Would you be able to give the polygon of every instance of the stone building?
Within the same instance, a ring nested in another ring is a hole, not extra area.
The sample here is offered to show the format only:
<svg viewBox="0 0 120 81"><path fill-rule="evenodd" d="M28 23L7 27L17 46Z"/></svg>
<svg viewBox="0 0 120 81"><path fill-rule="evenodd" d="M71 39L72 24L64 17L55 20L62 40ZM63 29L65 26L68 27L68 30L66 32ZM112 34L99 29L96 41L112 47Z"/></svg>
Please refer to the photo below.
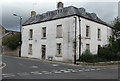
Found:
<svg viewBox="0 0 120 81"><path fill-rule="evenodd" d="M60 1L57 5L57 9L52 11L49 11L45 13L36 15L35 10L34 12L28 20L23 24L22 31L22 43L21 56L24 57L36 58L43 59L48 59L52 56L53 60L62 61L72 61L74 60L74 56L76 55L76 59L79 59L80 55L87 49L89 49L91 53L96 54L97 54L98 48L101 46L103 46L109 43L108 38L110 36L111 32L111 26L106 23L99 18L97 16L95 13L93 13L85 12L87 11L83 8L79 8L72 6L64 7L64 4L61 2ZM75 45L76 42L76 47Z"/></svg>

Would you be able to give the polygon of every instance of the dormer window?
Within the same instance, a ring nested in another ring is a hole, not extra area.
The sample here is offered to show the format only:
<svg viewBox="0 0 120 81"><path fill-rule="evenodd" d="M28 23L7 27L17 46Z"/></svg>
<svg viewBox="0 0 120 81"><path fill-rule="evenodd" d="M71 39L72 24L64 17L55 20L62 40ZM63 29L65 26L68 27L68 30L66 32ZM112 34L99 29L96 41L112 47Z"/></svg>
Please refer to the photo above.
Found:
<svg viewBox="0 0 120 81"><path fill-rule="evenodd" d="M57 12L57 14L63 13L63 9L58 9Z"/></svg>
<svg viewBox="0 0 120 81"><path fill-rule="evenodd" d="M51 12L47 12L47 16L51 16Z"/></svg>

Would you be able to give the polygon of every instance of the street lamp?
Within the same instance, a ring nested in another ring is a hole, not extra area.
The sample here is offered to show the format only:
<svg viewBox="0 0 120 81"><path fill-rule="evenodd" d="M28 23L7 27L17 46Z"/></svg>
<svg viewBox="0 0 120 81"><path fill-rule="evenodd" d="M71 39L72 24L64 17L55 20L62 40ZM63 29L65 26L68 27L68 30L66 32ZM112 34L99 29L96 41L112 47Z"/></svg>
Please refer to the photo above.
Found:
<svg viewBox="0 0 120 81"><path fill-rule="evenodd" d="M20 37L19 46L20 44L19 49L19 57L21 57L21 46L22 42L21 37L22 39L21 34L22 22L22 16L16 15L18 14L14 14L12 15L20 18Z"/></svg>

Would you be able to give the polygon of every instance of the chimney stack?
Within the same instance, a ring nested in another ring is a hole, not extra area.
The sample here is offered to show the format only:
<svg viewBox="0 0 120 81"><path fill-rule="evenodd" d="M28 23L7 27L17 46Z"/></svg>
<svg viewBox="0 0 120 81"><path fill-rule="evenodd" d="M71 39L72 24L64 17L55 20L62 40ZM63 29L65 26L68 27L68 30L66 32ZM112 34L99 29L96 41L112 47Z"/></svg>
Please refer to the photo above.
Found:
<svg viewBox="0 0 120 81"><path fill-rule="evenodd" d="M63 8L64 4L62 2L58 2L57 5L58 10L59 8Z"/></svg>
<svg viewBox="0 0 120 81"><path fill-rule="evenodd" d="M32 17L36 16L36 12L35 11L31 11L31 17Z"/></svg>

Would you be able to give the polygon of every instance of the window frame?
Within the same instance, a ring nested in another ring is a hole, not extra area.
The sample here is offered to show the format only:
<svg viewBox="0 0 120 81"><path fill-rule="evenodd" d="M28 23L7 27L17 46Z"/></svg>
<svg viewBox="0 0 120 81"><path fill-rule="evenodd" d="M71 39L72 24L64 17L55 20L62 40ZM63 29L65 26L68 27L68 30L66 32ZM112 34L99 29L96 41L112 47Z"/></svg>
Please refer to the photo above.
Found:
<svg viewBox="0 0 120 81"><path fill-rule="evenodd" d="M63 38L63 31L62 24L60 24L56 26L56 38ZM58 29L59 25L61 28L61 33L60 31L61 36L58 36Z"/></svg>
<svg viewBox="0 0 120 81"><path fill-rule="evenodd" d="M87 39L88 37L90 40L90 26L88 25L86 25L86 35L85 33Z"/></svg>
<svg viewBox="0 0 120 81"><path fill-rule="evenodd" d="M42 39L46 39L47 35L47 28L45 27L42 27L42 35ZM43 30L45 28L45 32ZM45 37L44 35L45 34Z"/></svg>
<svg viewBox="0 0 120 81"><path fill-rule="evenodd" d="M31 44L29 44L28 55L33 55L33 45Z"/></svg>
<svg viewBox="0 0 120 81"><path fill-rule="evenodd" d="M97 39L100 40L101 40L101 30L102 29L98 28L97 33Z"/></svg>
<svg viewBox="0 0 120 81"><path fill-rule="evenodd" d="M32 40L33 38L33 29L29 29L29 40Z"/></svg>
<svg viewBox="0 0 120 81"><path fill-rule="evenodd" d="M86 50L90 50L90 44L86 44Z"/></svg>
<svg viewBox="0 0 120 81"><path fill-rule="evenodd" d="M62 43L56 43L56 56L61 57L62 55ZM59 45L59 46L58 47L58 45Z"/></svg>

